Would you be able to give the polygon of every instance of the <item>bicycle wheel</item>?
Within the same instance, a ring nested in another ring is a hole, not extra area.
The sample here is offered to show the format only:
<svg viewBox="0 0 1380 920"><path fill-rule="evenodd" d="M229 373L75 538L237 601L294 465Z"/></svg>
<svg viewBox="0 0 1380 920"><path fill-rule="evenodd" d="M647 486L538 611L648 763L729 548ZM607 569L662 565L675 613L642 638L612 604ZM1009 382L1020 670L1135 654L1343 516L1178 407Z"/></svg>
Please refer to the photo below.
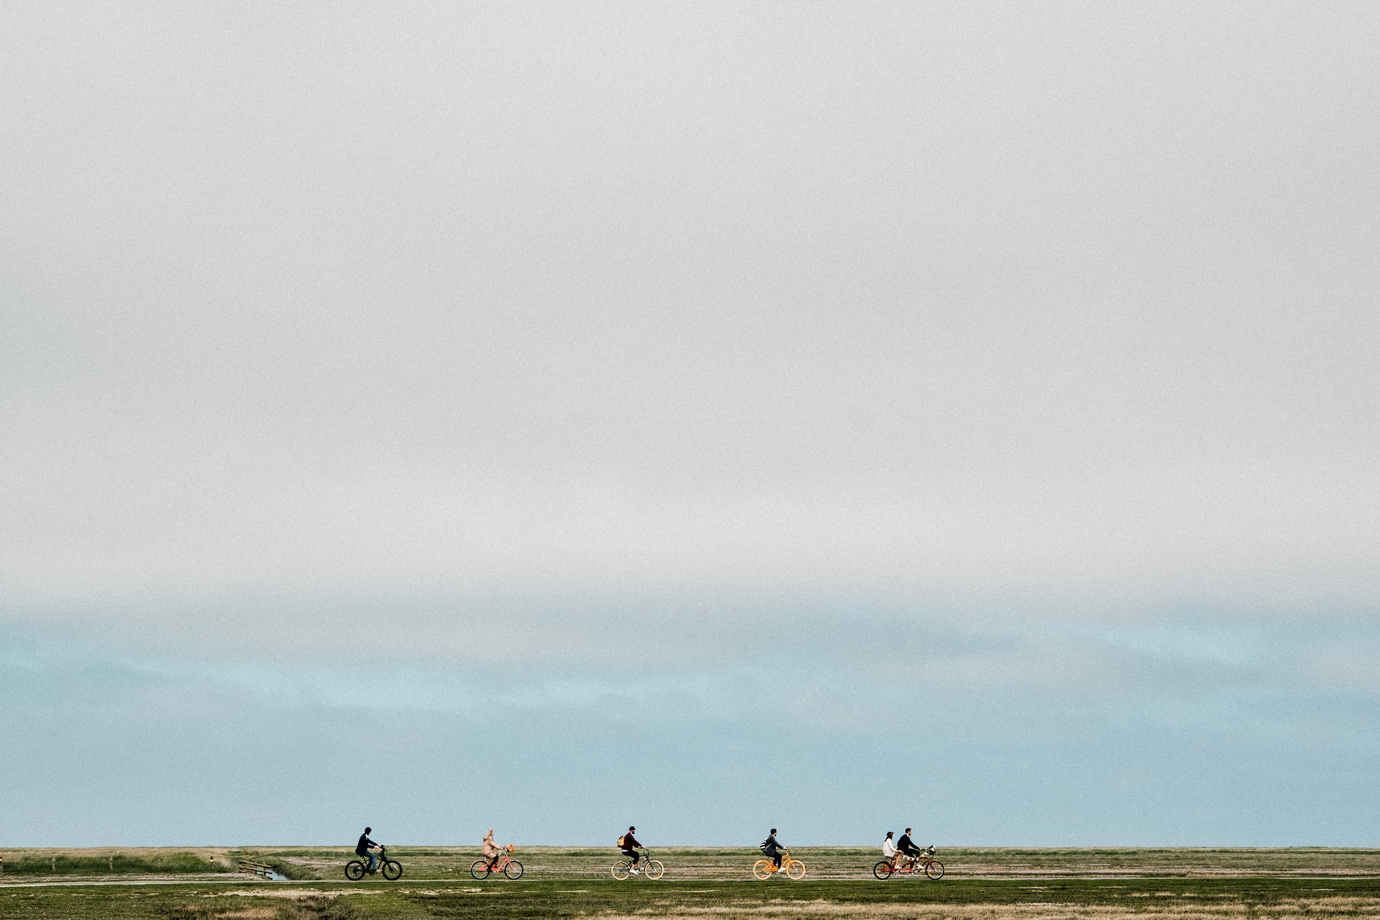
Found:
<svg viewBox="0 0 1380 920"><path fill-rule="evenodd" d="M753 876L759 880L766 880L773 872L773 864L770 860L762 859L753 864L752 870Z"/></svg>
<svg viewBox="0 0 1380 920"><path fill-rule="evenodd" d="M925 872L928 877L932 879L938 879L942 877L944 873L944 867L938 860L930 860L925 867Z"/></svg>
<svg viewBox="0 0 1380 920"><path fill-rule="evenodd" d="M476 879L483 879L487 878L490 872L489 864L487 860L481 859L473 862L470 870L472 875Z"/></svg>
<svg viewBox="0 0 1380 920"><path fill-rule="evenodd" d="M643 873L646 878L653 880L661 878L664 873L664 866L662 862L655 860L647 860L644 866Z"/></svg>
<svg viewBox="0 0 1380 920"><path fill-rule="evenodd" d="M630 862L626 860L618 862L612 866L611 871L612 877L617 880L626 880L629 876Z"/></svg>
<svg viewBox="0 0 1380 920"><path fill-rule="evenodd" d="M882 860L875 864L873 871L875 877L880 880L888 879L891 875L893 871L890 861L886 860Z"/></svg>
<svg viewBox="0 0 1380 920"><path fill-rule="evenodd" d="M396 880L401 876L403 871L400 863L392 860L385 860L381 867L381 871L385 879L392 880Z"/></svg>
<svg viewBox="0 0 1380 920"><path fill-rule="evenodd" d="M361 861L355 860L347 863L345 867L345 874L348 880L359 881L365 874L365 866Z"/></svg>
<svg viewBox="0 0 1380 920"><path fill-rule="evenodd" d="M785 867L786 874L792 879L795 880L802 878L805 873L805 868L803 863L796 860L791 860L790 864Z"/></svg>
<svg viewBox="0 0 1380 920"><path fill-rule="evenodd" d="M504 873L507 878L515 880L521 877L524 870L522 865L519 861L510 859L504 869Z"/></svg>

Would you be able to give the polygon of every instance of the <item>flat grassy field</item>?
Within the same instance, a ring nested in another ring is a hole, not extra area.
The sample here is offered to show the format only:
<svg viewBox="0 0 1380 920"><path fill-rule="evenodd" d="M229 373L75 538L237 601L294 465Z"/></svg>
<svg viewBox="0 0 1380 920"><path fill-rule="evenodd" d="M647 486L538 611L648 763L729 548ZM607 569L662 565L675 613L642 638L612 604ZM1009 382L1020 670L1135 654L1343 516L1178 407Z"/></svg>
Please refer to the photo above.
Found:
<svg viewBox="0 0 1380 920"><path fill-rule="evenodd" d="M528 918L794 920L867 918L1069 920L1124 918L1277 920L1380 917L1380 850L1074 850L940 849L948 870L944 879L872 879L873 848L798 848L792 853L807 864L806 879L755 881L747 874L755 849L678 848L653 851L668 867L664 879L615 881L608 874L612 851L563 848L518 849L527 870L521 880L469 878L475 848L398 847L389 850L405 867L401 880L346 882L341 869L349 854L347 849L282 848L145 851L1 851L0 917L51 918L55 920L253 920L364 920L368 918L474 918L520 920ZM52 873L53 861L65 854L84 868L125 858L161 861L168 870L158 873ZM272 882L225 872L242 854L291 869L291 875L321 877ZM11 872L22 854L31 861L47 858L49 873ZM177 853L189 853L204 861L208 871L186 872L193 864Z"/></svg>
<svg viewBox="0 0 1380 920"><path fill-rule="evenodd" d="M1090 849L940 848L936 853L950 877L985 878L1068 877L1290 875L1359 875L1380 877L1380 850L1298 849L1258 849L1118 848ZM762 856L755 848L653 848L652 854L668 866L667 878L749 879L751 864ZM615 850L519 846L514 855L530 874L572 877L605 877L616 856ZM881 858L880 847L803 847L790 851L806 864L809 880L871 878L871 867ZM388 852L404 865L405 877L468 878L470 863L481 855L477 847L398 847ZM343 879L342 866L354 856L349 848L266 848L252 852L281 867L290 878Z"/></svg>

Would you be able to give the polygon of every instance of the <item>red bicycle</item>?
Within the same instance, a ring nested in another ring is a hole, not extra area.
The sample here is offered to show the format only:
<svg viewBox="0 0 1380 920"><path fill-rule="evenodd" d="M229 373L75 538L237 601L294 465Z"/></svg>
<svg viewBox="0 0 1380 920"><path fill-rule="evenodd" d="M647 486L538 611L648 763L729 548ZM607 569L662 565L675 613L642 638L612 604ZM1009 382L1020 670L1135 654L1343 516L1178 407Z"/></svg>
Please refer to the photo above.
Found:
<svg viewBox="0 0 1380 920"><path fill-rule="evenodd" d="M931 879L940 879L944 873L944 867L939 861L933 858L935 848L932 844L918 855L903 861L898 860L896 866L889 860L880 861L873 867L874 876L880 880L889 879L893 874L922 872Z"/></svg>

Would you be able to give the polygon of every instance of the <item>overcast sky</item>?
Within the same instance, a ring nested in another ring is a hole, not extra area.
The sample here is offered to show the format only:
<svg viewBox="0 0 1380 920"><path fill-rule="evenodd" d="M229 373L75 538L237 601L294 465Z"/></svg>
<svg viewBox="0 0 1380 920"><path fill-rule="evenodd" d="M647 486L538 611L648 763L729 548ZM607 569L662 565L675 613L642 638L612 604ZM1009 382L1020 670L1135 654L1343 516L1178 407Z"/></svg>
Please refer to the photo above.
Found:
<svg viewBox="0 0 1380 920"><path fill-rule="evenodd" d="M0 731L0 845L347 843L369 822L387 843L475 843L486 826L524 843L601 843L634 822L652 843L755 843L774 825L786 842L866 843L909 824L941 844L1380 844L1380 374L1380 7L1368 3L144 4L7 3L0 11Z"/></svg>

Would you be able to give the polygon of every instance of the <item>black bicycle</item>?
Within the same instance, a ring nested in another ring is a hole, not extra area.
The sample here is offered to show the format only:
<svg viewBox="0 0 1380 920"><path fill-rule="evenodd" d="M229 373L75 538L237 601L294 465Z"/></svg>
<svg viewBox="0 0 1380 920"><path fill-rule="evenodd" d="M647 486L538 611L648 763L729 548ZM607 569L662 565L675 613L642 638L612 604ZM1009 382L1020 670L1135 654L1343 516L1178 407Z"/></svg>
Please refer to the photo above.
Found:
<svg viewBox="0 0 1380 920"><path fill-rule="evenodd" d="M364 861L358 860L350 860L345 867L345 875L349 880L357 881L361 879L367 874L381 873L385 879L395 880L401 877L403 869L397 861L389 859L386 855L386 847L380 846L375 869L369 869Z"/></svg>

